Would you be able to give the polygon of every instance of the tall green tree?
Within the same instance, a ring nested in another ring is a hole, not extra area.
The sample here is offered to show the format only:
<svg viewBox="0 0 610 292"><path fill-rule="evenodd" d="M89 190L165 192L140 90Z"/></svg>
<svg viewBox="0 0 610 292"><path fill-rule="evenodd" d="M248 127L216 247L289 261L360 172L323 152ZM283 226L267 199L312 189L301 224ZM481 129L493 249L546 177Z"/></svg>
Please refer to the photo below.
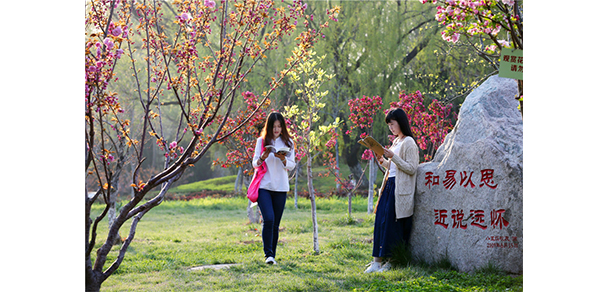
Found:
<svg viewBox="0 0 610 292"><path fill-rule="evenodd" d="M419 28L434 22L434 9L409 1L345 1L341 3L344 11L341 22L325 33L324 41L320 43L320 52L328 55L327 63L330 71L336 76L329 86L333 106L325 113L332 118L338 117L345 121L349 112L346 100L363 96L381 96L385 101L408 86L405 79L409 64L428 47L431 41L437 38L438 26L431 30L423 30ZM342 137L344 146L342 156L355 177L360 177L361 168L359 158L363 150L354 138L359 134L353 135L344 134L348 129L344 125ZM374 136L385 132L385 123L381 122L381 115L377 115L372 132ZM322 10L338 2L315 2L307 9ZM361 185L369 185L366 181Z"/></svg>

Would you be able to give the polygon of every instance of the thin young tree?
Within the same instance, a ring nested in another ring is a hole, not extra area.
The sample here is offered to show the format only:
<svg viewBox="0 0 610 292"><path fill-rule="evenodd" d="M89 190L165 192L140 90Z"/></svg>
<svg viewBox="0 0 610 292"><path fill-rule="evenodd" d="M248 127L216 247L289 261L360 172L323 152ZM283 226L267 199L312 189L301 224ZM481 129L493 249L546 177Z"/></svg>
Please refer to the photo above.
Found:
<svg viewBox="0 0 610 292"><path fill-rule="evenodd" d="M296 135L304 138L296 141L302 141L302 145L297 145L297 147L303 147L307 162L307 186L312 209L313 239L313 249L316 254L320 252L318 237L318 227L315 194L315 188L313 184L313 176L312 165L314 156L322 152L322 146L326 143L325 140L330 140L330 134L339 124L338 118L333 122L328 125L320 125L320 120L319 111L327 105L323 102L329 91L321 91L321 85L335 76L318 67L324 56L313 59L314 52L312 58L298 65L295 70L289 73L291 82L298 85L295 94L302 103L302 106L295 105L285 108L286 111L285 116L289 118L292 122L296 124L298 129Z"/></svg>

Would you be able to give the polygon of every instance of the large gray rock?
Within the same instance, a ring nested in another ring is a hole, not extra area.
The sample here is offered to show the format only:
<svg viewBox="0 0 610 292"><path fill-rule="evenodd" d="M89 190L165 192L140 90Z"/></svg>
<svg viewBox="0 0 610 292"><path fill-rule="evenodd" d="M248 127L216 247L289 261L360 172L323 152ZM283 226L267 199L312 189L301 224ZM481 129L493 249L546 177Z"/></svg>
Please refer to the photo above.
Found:
<svg viewBox="0 0 610 292"><path fill-rule="evenodd" d="M460 271L469 272L490 264L502 270L512 273L523 273L523 182L523 150L522 146L523 128L522 117L518 109L519 102L514 98L518 91L516 80L493 76L472 92L463 103L455 127L446 137L433 160L418 167L413 227L411 238L412 254L417 259L432 263L447 259Z"/></svg>

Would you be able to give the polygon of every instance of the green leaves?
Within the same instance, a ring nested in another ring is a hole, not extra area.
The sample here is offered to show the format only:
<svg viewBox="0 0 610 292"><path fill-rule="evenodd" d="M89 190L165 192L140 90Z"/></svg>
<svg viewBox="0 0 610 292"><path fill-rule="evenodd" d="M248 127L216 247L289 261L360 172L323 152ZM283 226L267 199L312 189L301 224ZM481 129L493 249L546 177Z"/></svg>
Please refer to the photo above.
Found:
<svg viewBox="0 0 610 292"><path fill-rule="evenodd" d="M334 74L329 74L323 69L319 67L326 56L316 56L315 52L312 52L311 57L302 63L292 72L288 73L289 81L297 86L294 92L301 104L284 107L284 113L286 117L292 120L296 126L296 131L297 141L303 141L305 148L309 154L319 151L330 137L327 138L327 134L334 130L339 124L338 118L335 122L328 125L318 125L316 129L314 125L320 122L321 118L318 113L327 105L323 100L328 94L329 90L319 91L323 84L335 77Z"/></svg>

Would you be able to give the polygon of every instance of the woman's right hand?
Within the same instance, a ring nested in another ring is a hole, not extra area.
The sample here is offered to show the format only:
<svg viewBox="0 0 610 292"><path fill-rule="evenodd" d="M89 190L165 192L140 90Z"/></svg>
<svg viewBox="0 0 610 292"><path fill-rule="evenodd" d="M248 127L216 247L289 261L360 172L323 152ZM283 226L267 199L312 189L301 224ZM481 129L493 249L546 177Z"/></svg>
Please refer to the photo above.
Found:
<svg viewBox="0 0 610 292"><path fill-rule="evenodd" d="M382 164L384 161L384 159L382 155L379 155L375 153L375 155L379 163Z"/></svg>
<svg viewBox="0 0 610 292"><path fill-rule="evenodd" d="M268 158L269 154L271 151L271 149L267 148L266 148L264 152L263 151L263 155L262 153L260 157L262 160L266 160Z"/></svg>

